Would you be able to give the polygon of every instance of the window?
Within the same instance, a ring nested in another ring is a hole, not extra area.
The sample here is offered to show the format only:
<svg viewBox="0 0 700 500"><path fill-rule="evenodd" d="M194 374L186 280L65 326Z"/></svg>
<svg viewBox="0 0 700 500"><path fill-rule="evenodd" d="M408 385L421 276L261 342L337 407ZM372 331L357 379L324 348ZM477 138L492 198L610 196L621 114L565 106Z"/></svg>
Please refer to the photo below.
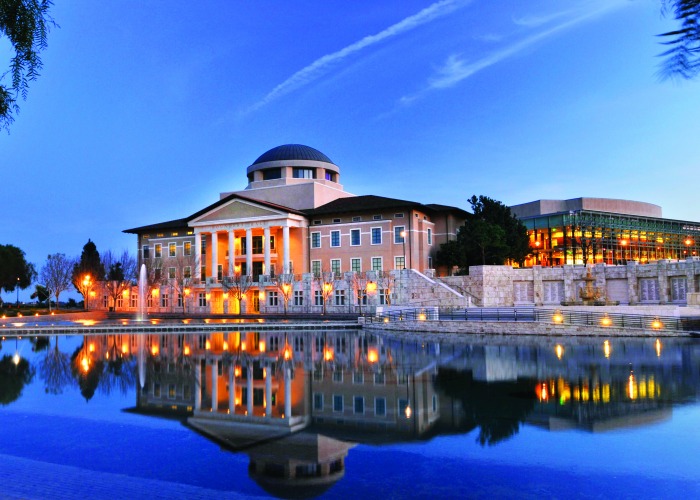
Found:
<svg viewBox="0 0 700 500"><path fill-rule="evenodd" d="M176 388L175 384L169 384L168 394L168 398L171 399L175 399L176 397Z"/></svg>
<svg viewBox="0 0 700 500"><path fill-rule="evenodd" d="M405 260L404 256L397 256L393 259L395 259L395 269L406 269L405 264Z"/></svg>
<svg viewBox="0 0 700 500"><path fill-rule="evenodd" d="M404 217L404 213L396 213L395 215L394 213L394 218L402 218Z"/></svg>
<svg viewBox="0 0 700 500"><path fill-rule="evenodd" d="M138 294L134 293L131 293L130 296L130 307L134 308L138 306Z"/></svg>
<svg viewBox="0 0 700 500"><path fill-rule="evenodd" d="M217 281L220 282L222 281L223 275L223 265L219 264L218 266L217 264Z"/></svg>
<svg viewBox="0 0 700 500"><path fill-rule="evenodd" d="M384 398L375 398L375 415L378 416L386 416L386 399Z"/></svg>
<svg viewBox="0 0 700 500"><path fill-rule="evenodd" d="M303 291L301 290L296 290L292 293L294 293L293 297L295 306L302 306L303 304Z"/></svg>
<svg viewBox="0 0 700 500"><path fill-rule="evenodd" d="M359 258L352 258L351 261L351 271L356 272L360 272L361 270L361 259Z"/></svg>
<svg viewBox="0 0 700 500"><path fill-rule="evenodd" d="M322 224L322 220L313 220L313 225L318 225Z"/></svg>
<svg viewBox="0 0 700 500"><path fill-rule="evenodd" d="M360 396L355 396L354 399L354 413L357 414L364 414L364 397Z"/></svg>
<svg viewBox="0 0 700 500"><path fill-rule="evenodd" d="M199 293L198 296L198 301L199 307L206 307L207 304L206 295L205 293Z"/></svg>
<svg viewBox="0 0 700 500"><path fill-rule="evenodd" d="M190 279L192 275L191 274L191 266L185 266L183 270L183 277L186 279Z"/></svg>
<svg viewBox="0 0 700 500"><path fill-rule="evenodd" d="M314 410L321 411L323 410L323 393L314 393L313 396L313 406Z"/></svg>
<svg viewBox="0 0 700 500"><path fill-rule="evenodd" d="M332 222L335 224L336 224L341 222L341 219L339 218L334 218Z"/></svg>
<svg viewBox="0 0 700 500"><path fill-rule="evenodd" d="M161 278L162 271L161 268L156 268L154 271L154 277L155 281L159 281Z"/></svg>
<svg viewBox="0 0 700 500"><path fill-rule="evenodd" d="M381 271L382 269L382 258L380 257L373 257L372 260L372 270L375 271Z"/></svg>
<svg viewBox="0 0 700 500"><path fill-rule="evenodd" d="M333 395L333 411L335 412L342 413L344 410L343 400L343 396L341 395Z"/></svg>
<svg viewBox="0 0 700 500"><path fill-rule="evenodd" d="M379 294L379 304L382 305L390 305L389 289L379 289L378 296Z"/></svg>
<svg viewBox="0 0 700 500"><path fill-rule="evenodd" d="M325 180L336 182L336 174L332 172L326 171L325 174Z"/></svg>
<svg viewBox="0 0 700 500"><path fill-rule="evenodd" d="M183 251L185 256L190 256L192 253L192 243L188 241L185 241L183 247Z"/></svg>
<svg viewBox="0 0 700 500"><path fill-rule="evenodd" d="M315 277L319 277L321 273L321 261L319 260L315 260L311 262L311 270L314 276Z"/></svg>
<svg viewBox="0 0 700 500"><path fill-rule="evenodd" d="M382 243L382 229L380 228L371 228L371 244L374 245L378 245Z"/></svg>
<svg viewBox="0 0 700 500"><path fill-rule="evenodd" d="M333 370L333 374L332 379L334 383L342 383L343 381L343 371L339 369Z"/></svg>
<svg viewBox="0 0 700 500"><path fill-rule="evenodd" d="M340 231L335 230L337 231L331 231L331 247L339 247L341 246L340 241Z"/></svg>
<svg viewBox="0 0 700 500"><path fill-rule="evenodd" d="M322 306L324 302L323 299L323 294L321 290L315 290L314 293L314 305L317 306Z"/></svg>
<svg viewBox="0 0 700 500"><path fill-rule="evenodd" d="M404 226L395 226L394 229L394 243L398 244L403 243L404 243L405 239L404 237L405 235L405 230Z"/></svg>
<svg viewBox="0 0 700 500"><path fill-rule="evenodd" d="M337 306L341 306L345 305L345 290L335 290L334 295L335 301L335 305Z"/></svg>
<svg viewBox="0 0 700 500"><path fill-rule="evenodd" d="M360 222L362 220L361 216L353 216L352 218L352 222Z"/></svg>
<svg viewBox="0 0 700 500"><path fill-rule="evenodd" d="M355 371L357 372L353 372L353 384L363 384L364 382L364 375L362 371Z"/></svg>
<svg viewBox="0 0 700 500"><path fill-rule="evenodd" d="M433 229L429 228L427 230L427 241L428 245L432 245L432 230Z"/></svg>
<svg viewBox="0 0 700 500"><path fill-rule="evenodd" d="M429 256L428 259L428 269L433 269L433 260L431 256Z"/></svg>
<svg viewBox="0 0 700 500"><path fill-rule="evenodd" d="M373 220L382 220L382 216L380 215L373 215Z"/></svg>
<svg viewBox="0 0 700 500"><path fill-rule="evenodd" d="M161 387L159 383L154 383L153 389L153 393L154 397L159 398L161 397Z"/></svg>
<svg viewBox="0 0 700 500"><path fill-rule="evenodd" d="M247 253L247 237L241 237L240 239L241 243L241 247L240 245L241 251L241 255L246 255Z"/></svg>
<svg viewBox="0 0 700 500"><path fill-rule="evenodd" d="M279 300L277 291L269 291L268 294L268 305L271 306L278 306L278 300Z"/></svg>
<svg viewBox="0 0 700 500"><path fill-rule="evenodd" d="M253 254L259 254L263 253L263 236L253 236L252 242L252 246Z"/></svg>
<svg viewBox="0 0 700 500"><path fill-rule="evenodd" d="M315 179L315 169L311 168L305 168L293 167L293 178Z"/></svg>
<svg viewBox="0 0 700 500"><path fill-rule="evenodd" d="M202 257L203 256L205 256L207 252L206 251L207 248L206 241L203 237L201 240L201 248L200 248Z"/></svg>
<svg viewBox="0 0 700 500"><path fill-rule="evenodd" d="M116 300L116 308L119 309L123 307L123 296L119 295Z"/></svg>
<svg viewBox="0 0 700 500"><path fill-rule="evenodd" d="M143 245L142 249L143 253L143 255L142 253L144 259L149 259L150 257L150 249L148 245Z"/></svg>
<svg viewBox="0 0 700 500"><path fill-rule="evenodd" d="M171 279L175 279L176 277L176 268L174 267L169 267L168 270L168 278Z"/></svg>
<svg viewBox="0 0 700 500"><path fill-rule="evenodd" d="M378 372L374 374L374 384L377 385L384 385L385 383L385 376L384 372Z"/></svg>
<svg viewBox="0 0 700 500"><path fill-rule="evenodd" d="M367 299L368 301L367 292L365 289L358 289L356 292L357 298L357 304L360 305L367 305Z"/></svg>
<svg viewBox="0 0 700 500"><path fill-rule="evenodd" d="M311 235L311 248L321 248L321 233L319 232L312 232Z"/></svg>
<svg viewBox="0 0 700 500"><path fill-rule="evenodd" d="M332 259L331 262L331 270L336 276L340 274L341 272L341 260L339 259Z"/></svg>
<svg viewBox="0 0 700 500"><path fill-rule="evenodd" d="M269 180L280 179L282 176L281 168L272 168L270 169L266 169L262 171L263 175L263 180Z"/></svg>
<svg viewBox="0 0 700 500"><path fill-rule="evenodd" d="M406 408L408 407L408 401L407 399L399 398L398 401L398 406L399 416L405 416L406 412Z"/></svg>
<svg viewBox="0 0 700 500"><path fill-rule="evenodd" d="M155 258L161 258L162 256L162 245L160 244L155 244L155 251L154 249Z"/></svg>
<svg viewBox="0 0 700 500"><path fill-rule="evenodd" d="M168 246L169 257L175 257L176 255L176 243L171 242Z"/></svg>
<svg viewBox="0 0 700 500"><path fill-rule="evenodd" d="M360 229L353 229L350 231L351 241L351 246L359 246L361 243L361 236Z"/></svg>
<svg viewBox="0 0 700 500"><path fill-rule="evenodd" d="M169 307L169 296L167 293L163 293L161 296L161 307L165 308Z"/></svg>
<svg viewBox="0 0 700 500"><path fill-rule="evenodd" d="M275 250L275 236L270 236L270 248L271 250Z"/></svg>
<svg viewBox="0 0 700 500"><path fill-rule="evenodd" d="M178 308L182 308L183 306L183 295L180 293L178 293L177 298L177 306Z"/></svg>

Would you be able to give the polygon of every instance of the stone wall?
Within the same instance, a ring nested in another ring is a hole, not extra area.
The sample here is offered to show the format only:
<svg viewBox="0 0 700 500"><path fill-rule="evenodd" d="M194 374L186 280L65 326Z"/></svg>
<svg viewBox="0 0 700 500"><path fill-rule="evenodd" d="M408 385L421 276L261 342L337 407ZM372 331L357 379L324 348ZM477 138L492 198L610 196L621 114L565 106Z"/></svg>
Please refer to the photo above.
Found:
<svg viewBox="0 0 700 500"><path fill-rule="evenodd" d="M588 269L593 279L592 285L600 291L602 299L618 302L623 305L658 304L692 305L694 294L700 292L700 258L694 257L679 261L662 260L644 265L633 262L620 266L610 266L600 263L589 267L577 266L514 268L507 266L476 266L470 267L468 276L454 276L449 279L455 282L454 286L465 290L479 299L481 303L477 304L486 307L496 307L520 305L561 305L562 301L580 301L579 289L585 288Z"/></svg>

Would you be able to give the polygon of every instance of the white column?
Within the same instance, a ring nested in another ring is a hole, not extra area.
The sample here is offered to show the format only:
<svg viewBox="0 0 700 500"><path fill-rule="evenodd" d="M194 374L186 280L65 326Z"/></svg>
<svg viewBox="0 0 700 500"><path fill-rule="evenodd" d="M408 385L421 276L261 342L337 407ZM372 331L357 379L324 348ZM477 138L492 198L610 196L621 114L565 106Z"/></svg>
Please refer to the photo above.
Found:
<svg viewBox="0 0 700 500"><path fill-rule="evenodd" d="M202 259L201 252L201 235L198 231L195 235L195 244L194 242L195 250L195 263L194 276L195 280L202 280L201 271L201 264L202 266L201 257Z"/></svg>
<svg viewBox="0 0 700 500"><path fill-rule="evenodd" d="M211 390L212 400L212 411L216 412L218 409L218 365L217 360L213 360L213 364L211 366L211 372L212 386Z"/></svg>
<svg viewBox="0 0 700 500"><path fill-rule="evenodd" d="M264 229L264 274L269 275L271 267L270 256L270 230L269 226L265 226Z"/></svg>
<svg viewBox="0 0 700 500"><path fill-rule="evenodd" d="M235 394L236 390L235 381L235 367L232 362L229 368L229 408L230 414L235 414Z"/></svg>
<svg viewBox="0 0 700 500"><path fill-rule="evenodd" d="M265 387L266 417L271 417L272 413L272 388L271 390L272 374L271 365L269 364L265 367L266 372Z"/></svg>
<svg viewBox="0 0 700 500"><path fill-rule="evenodd" d="M292 415L291 404L291 370L289 367L285 367L284 377L285 389L285 418L290 419Z"/></svg>
<svg viewBox="0 0 700 500"><path fill-rule="evenodd" d="M252 277L252 268L253 256L252 251L253 253L252 238L252 229L249 227L246 231L246 274Z"/></svg>
<svg viewBox="0 0 700 500"><path fill-rule="evenodd" d="M288 275L289 271L290 251L290 228L287 226L283 226L283 273Z"/></svg>
<svg viewBox="0 0 700 500"><path fill-rule="evenodd" d="M202 383L201 385L202 380L201 379L202 375L201 366L201 361L198 359L196 359L195 368L195 393L194 410L201 410L201 391Z"/></svg>
<svg viewBox="0 0 700 500"><path fill-rule="evenodd" d="M210 271L208 274L209 277L217 278L218 250L218 236L216 232L211 232L211 262Z"/></svg>
<svg viewBox="0 0 700 500"><path fill-rule="evenodd" d="M253 403L253 366L250 362L247 367L247 408L248 416L253 416L253 412L254 408Z"/></svg>
<svg viewBox="0 0 700 500"><path fill-rule="evenodd" d="M230 230L228 233L228 249L229 259L228 268L226 274L230 276L233 276L235 272L235 241L234 230Z"/></svg>

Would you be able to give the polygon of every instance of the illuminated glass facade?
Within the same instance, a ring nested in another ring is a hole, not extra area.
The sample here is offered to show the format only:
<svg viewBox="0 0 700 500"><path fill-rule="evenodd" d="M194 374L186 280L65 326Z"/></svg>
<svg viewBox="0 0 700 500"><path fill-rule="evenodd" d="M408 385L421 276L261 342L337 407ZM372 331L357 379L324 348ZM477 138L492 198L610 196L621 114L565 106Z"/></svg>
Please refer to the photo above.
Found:
<svg viewBox="0 0 700 500"><path fill-rule="evenodd" d="M611 265L624 265L633 260L641 264L664 259L680 260L700 255L700 222L695 222L582 210L561 213L547 214L520 218L528 231L532 253L525 265L557 266L561 265L605 263Z"/></svg>

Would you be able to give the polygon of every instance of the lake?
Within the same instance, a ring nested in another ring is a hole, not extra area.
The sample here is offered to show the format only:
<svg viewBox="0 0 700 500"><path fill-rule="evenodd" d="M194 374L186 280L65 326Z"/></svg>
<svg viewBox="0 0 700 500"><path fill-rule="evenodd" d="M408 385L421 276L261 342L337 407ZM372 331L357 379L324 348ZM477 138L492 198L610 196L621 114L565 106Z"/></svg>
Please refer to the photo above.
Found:
<svg viewBox="0 0 700 500"><path fill-rule="evenodd" d="M430 339L352 330L276 331L133 335L103 335L3 338L0 351L0 444L1 496L20 498L314 498L425 498L429 497L538 498L667 498L700 496L700 341L694 339L541 338L464 336L463 341L433 343Z"/></svg>

